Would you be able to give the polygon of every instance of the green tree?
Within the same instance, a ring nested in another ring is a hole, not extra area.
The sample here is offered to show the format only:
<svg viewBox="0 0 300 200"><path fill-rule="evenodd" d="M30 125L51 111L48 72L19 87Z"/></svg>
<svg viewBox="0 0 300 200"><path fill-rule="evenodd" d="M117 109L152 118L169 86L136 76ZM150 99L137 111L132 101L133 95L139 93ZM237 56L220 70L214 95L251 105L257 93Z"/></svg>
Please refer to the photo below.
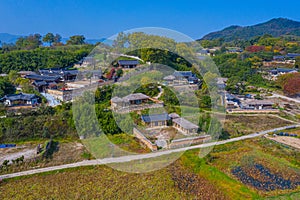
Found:
<svg viewBox="0 0 300 200"><path fill-rule="evenodd" d="M16 84L16 80L20 77L17 71L15 70L11 70L8 75L8 78L11 83Z"/></svg>
<svg viewBox="0 0 300 200"><path fill-rule="evenodd" d="M27 93L33 93L35 92L34 88L31 83L29 79L19 78L14 81L22 88L22 92Z"/></svg>
<svg viewBox="0 0 300 200"><path fill-rule="evenodd" d="M54 44L56 45L60 43L62 38L61 35L57 34L56 34L54 38Z"/></svg>
<svg viewBox="0 0 300 200"><path fill-rule="evenodd" d="M34 35L30 35L26 37L21 37L16 41L16 45L18 49L24 49L28 50L37 48L42 44L41 39L41 35L39 34L32 34Z"/></svg>
<svg viewBox="0 0 300 200"><path fill-rule="evenodd" d="M118 69L117 72L116 72L118 77L121 77L123 74L123 70L122 69Z"/></svg>
<svg viewBox="0 0 300 200"><path fill-rule="evenodd" d="M85 44L85 37L82 35L76 35L72 36L68 39L70 40L67 40L67 45L81 45Z"/></svg>
<svg viewBox="0 0 300 200"><path fill-rule="evenodd" d="M16 91L14 86L5 78L0 78L0 97L2 97L7 94L12 94Z"/></svg>
<svg viewBox="0 0 300 200"><path fill-rule="evenodd" d="M47 33L43 38L43 42L46 42L50 44L51 47L52 45L52 43L55 42L55 37L53 33Z"/></svg>

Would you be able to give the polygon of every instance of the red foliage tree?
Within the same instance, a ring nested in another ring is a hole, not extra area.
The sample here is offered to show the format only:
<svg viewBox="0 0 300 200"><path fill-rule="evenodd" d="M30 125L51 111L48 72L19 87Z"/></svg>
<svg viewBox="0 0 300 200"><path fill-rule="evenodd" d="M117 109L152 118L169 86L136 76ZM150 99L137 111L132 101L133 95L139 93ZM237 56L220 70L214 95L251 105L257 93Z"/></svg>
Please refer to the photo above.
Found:
<svg viewBox="0 0 300 200"><path fill-rule="evenodd" d="M114 75L116 70L114 69L116 68L112 68L110 72L107 74L106 78L110 80L112 79Z"/></svg>
<svg viewBox="0 0 300 200"><path fill-rule="evenodd" d="M284 85L283 89L286 94L292 96L294 96L300 94L300 74L298 73L296 73L288 79Z"/></svg>
<svg viewBox="0 0 300 200"><path fill-rule="evenodd" d="M252 46L248 46L246 49L246 51L254 53L254 52L258 52L263 51L265 50L265 46L262 46L254 45Z"/></svg>

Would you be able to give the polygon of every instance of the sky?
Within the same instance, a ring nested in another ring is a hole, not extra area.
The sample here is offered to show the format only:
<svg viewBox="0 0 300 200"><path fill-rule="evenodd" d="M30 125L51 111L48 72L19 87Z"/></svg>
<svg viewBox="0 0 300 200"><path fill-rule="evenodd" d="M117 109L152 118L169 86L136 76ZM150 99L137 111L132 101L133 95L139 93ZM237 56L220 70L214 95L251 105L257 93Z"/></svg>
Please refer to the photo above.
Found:
<svg viewBox="0 0 300 200"><path fill-rule="evenodd" d="M26 35L34 33L39 33L43 35L49 32L58 33L65 37L73 35L81 34L90 39L106 38L118 33L129 29L145 27L161 27L175 30L185 34L194 39L198 39L208 33L219 30L231 25L251 25L267 21L273 18L282 17L300 21L300 0L291 1L263 0L244 1L230 0L226 1L222 0L186 0L182 1L174 0L150 0L146 1L142 0L125 0L127 1L116 0L105 1L97 0L0 0L0 33L7 33L19 35Z"/></svg>

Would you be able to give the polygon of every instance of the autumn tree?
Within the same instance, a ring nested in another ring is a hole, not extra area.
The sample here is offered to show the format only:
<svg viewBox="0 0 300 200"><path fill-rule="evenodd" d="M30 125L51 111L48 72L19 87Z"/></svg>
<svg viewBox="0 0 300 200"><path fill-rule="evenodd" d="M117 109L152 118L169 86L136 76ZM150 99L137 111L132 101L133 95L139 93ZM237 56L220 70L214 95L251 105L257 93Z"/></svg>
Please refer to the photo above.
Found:
<svg viewBox="0 0 300 200"><path fill-rule="evenodd" d="M298 74L295 74L288 79L285 83L283 87L284 92L288 95L291 96L295 96L299 94L300 94L300 73L296 73Z"/></svg>

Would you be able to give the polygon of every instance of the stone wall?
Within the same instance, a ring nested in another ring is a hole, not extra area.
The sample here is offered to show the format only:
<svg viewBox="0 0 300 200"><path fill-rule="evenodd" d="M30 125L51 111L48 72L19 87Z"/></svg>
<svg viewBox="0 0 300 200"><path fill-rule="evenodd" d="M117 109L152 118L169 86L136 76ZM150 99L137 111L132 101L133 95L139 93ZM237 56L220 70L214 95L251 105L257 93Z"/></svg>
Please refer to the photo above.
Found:
<svg viewBox="0 0 300 200"><path fill-rule="evenodd" d="M64 90L66 91L58 90L49 89L48 88L47 93L60 100L61 101L68 101L72 100L72 91L70 90Z"/></svg>
<svg viewBox="0 0 300 200"><path fill-rule="evenodd" d="M150 149L152 150L150 151L157 151L157 145L152 143L150 140L145 137L141 131L136 128L134 128L133 131L134 136L139 139L141 143L142 143Z"/></svg>
<svg viewBox="0 0 300 200"><path fill-rule="evenodd" d="M172 141L169 145L170 150L172 148L177 148L193 145L205 143L211 140L211 136L209 135L203 135L205 136L200 136L185 138L173 140Z"/></svg>

